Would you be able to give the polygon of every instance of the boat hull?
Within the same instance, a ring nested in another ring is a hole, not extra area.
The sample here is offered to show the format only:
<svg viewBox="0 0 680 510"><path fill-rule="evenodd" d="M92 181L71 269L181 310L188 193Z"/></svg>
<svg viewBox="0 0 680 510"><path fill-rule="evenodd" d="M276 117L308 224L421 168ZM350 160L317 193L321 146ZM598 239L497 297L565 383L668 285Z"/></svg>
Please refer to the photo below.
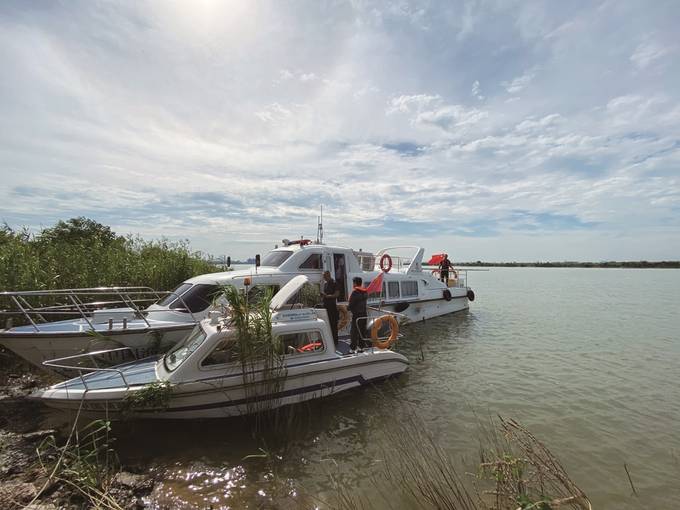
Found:
<svg viewBox="0 0 680 510"><path fill-rule="evenodd" d="M105 413L112 419L120 418L125 408L124 416L137 418L174 419L218 418L253 414L332 395L354 388L374 383L402 373L408 368L408 361L402 355L387 350L369 349L364 352L313 363L304 363L286 368L285 376L276 381L246 378L250 382L245 385L242 373L225 376L208 377L204 379L172 386L171 394L167 407L153 410L126 409L126 397L144 386L125 388L79 389L72 383L69 388L64 388L65 382L33 395L50 407L75 410L80 408L82 399L82 411L96 415Z"/></svg>
<svg viewBox="0 0 680 510"><path fill-rule="evenodd" d="M62 375L73 376L73 371L67 371L42 365L45 360L57 359L97 350L111 349L128 346L132 351L122 351L107 353L104 361L110 364L118 364L132 357L143 358L158 352L163 352L183 338L196 325L192 323L176 324L169 326L123 330L119 329L110 331L103 330L94 335L86 329L79 332L45 332L37 333L23 332L19 333L7 332L0 332L0 344L37 367Z"/></svg>

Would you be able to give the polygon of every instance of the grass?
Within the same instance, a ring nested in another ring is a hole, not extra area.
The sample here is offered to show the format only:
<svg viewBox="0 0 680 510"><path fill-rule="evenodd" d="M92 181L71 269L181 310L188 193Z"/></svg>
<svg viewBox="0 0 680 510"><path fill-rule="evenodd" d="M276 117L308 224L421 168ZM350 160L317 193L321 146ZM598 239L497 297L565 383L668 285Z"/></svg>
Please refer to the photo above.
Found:
<svg viewBox="0 0 680 510"><path fill-rule="evenodd" d="M72 288L85 288L105 286L147 286L157 290L170 290L188 278L201 274L214 272L218 269L200 252L191 251L187 241L171 242L163 239L147 241L138 237L117 235L109 227L83 217L59 222L51 227L32 234L27 228L15 230L6 225L0 227L0 291L42 290ZM17 358L0 347L0 367L20 367ZM6 327L6 319L16 325L27 323L22 315L9 316L1 315L0 329ZM15 309L12 303L0 295L0 310ZM43 301L43 305L55 304Z"/></svg>
<svg viewBox="0 0 680 510"><path fill-rule="evenodd" d="M336 510L352 510L376 508L405 508L427 510L556 510L562 509L591 510L591 505L586 495L575 485L557 459L542 442L517 422L499 417L479 426L480 440L480 458L476 467L469 471L464 469L451 452L446 451L415 410L408 407L391 410L395 424L382 429L377 440L380 452L374 462L375 469L369 477L370 490L360 492L351 484L334 475L329 474L332 490L325 495L325 502L311 494L305 494L328 508Z"/></svg>
<svg viewBox="0 0 680 510"><path fill-rule="evenodd" d="M276 406L277 401L263 397L278 393L281 389L287 373L284 363L284 354L279 338L272 334L272 312L270 306L273 295L271 290L266 291L256 303L250 304L247 293L232 286L223 287L223 293L228 305L229 326L234 330L233 354L241 364L242 374L246 400L246 412L262 418Z"/></svg>
<svg viewBox="0 0 680 510"><path fill-rule="evenodd" d="M216 271L216 267L200 252L191 251L188 241L172 242L163 239L147 241L138 237L117 235L108 227L86 218L73 218L34 234L27 229L14 230L7 225L0 227L0 291L35 290L108 286L148 286L158 290L169 290L190 277Z"/></svg>
<svg viewBox="0 0 680 510"><path fill-rule="evenodd" d="M48 436L37 448L38 459L41 470L48 478L31 504L38 500L46 490L54 484L61 486L78 499L83 507L113 510L122 510L122 506L110 493L115 475L121 470L117 455L111 446L112 439L110 422L103 420L92 421L78 430L78 417L75 418L70 434L65 444L60 446L53 435Z"/></svg>

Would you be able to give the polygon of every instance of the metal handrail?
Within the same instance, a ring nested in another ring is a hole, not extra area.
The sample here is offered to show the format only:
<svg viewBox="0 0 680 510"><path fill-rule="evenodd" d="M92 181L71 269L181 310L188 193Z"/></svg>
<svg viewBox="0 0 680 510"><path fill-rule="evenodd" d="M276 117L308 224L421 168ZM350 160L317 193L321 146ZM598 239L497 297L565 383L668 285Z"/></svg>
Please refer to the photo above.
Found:
<svg viewBox="0 0 680 510"><path fill-rule="evenodd" d="M85 294L110 293L135 290L139 293L142 291L156 293L160 292L148 286L132 286L128 287L122 286L114 286L112 287L75 288L61 289L52 289L25 291L4 291L0 292L0 296L7 295L24 295L28 296L33 295L67 295L68 293L77 292ZM160 291L169 293L171 291Z"/></svg>
<svg viewBox="0 0 680 510"><path fill-rule="evenodd" d="M157 291L149 287L136 286L138 287L107 287L76 289L63 289L32 291L8 291L0 292L0 297L9 298L19 310L0 310L0 315L22 315L32 325L36 332L40 332L39 324L48 323L42 315L73 315L78 316L87 322L91 330L96 330L87 314L93 312L100 304L125 304L131 312L146 322L147 328L151 326L145 314L169 311L165 309L157 310L140 309L137 304L147 302L157 302L160 297L175 296L185 308L176 308L172 310L188 312L193 322L199 322L181 295L174 291ZM49 306L33 307L26 301L25 297L54 297L56 296L64 297L70 300L72 304L61 304ZM84 302L80 298L84 296L95 296L104 294L117 295L118 299L105 302ZM151 293L157 297L156 301L149 298L134 298L130 296L147 295ZM37 317L44 322L37 324L32 317Z"/></svg>
<svg viewBox="0 0 680 510"><path fill-rule="evenodd" d="M91 358L94 363L96 363L92 357L96 355L105 354L118 351L129 350L136 358L134 350L130 347L123 347L119 348L95 351L65 357L46 360L41 363L45 366L55 368L59 368L79 371L79 376L86 390L89 390L87 383L82 373L82 371L94 372L101 371L118 373L126 387L127 390L130 386L121 370L116 368L112 368L86 367L67 365L56 363L58 362L80 358L87 356Z"/></svg>

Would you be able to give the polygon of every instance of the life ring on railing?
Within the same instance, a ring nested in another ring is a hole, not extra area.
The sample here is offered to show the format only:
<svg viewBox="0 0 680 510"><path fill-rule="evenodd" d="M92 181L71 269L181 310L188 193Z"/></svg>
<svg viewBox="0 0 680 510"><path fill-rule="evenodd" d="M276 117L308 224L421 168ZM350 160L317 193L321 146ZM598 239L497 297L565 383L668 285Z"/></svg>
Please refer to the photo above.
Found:
<svg viewBox="0 0 680 510"><path fill-rule="evenodd" d="M371 330L371 337L373 346L382 349L387 349L396 341L399 331L399 326L395 317L391 315L383 315L374 320ZM383 324L383 321L387 321L390 328L390 333L389 337L383 340L378 337L381 328Z"/></svg>
<svg viewBox="0 0 680 510"><path fill-rule="evenodd" d="M379 263L380 267L383 272L388 273L391 269L393 264L392 259L389 255L385 253L382 256Z"/></svg>
<svg viewBox="0 0 680 510"><path fill-rule="evenodd" d="M302 353L306 352L310 352L316 350L317 348L322 346L321 342L313 342L308 344L307 344L297 349L298 352Z"/></svg>
<svg viewBox="0 0 680 510"><path fill-rule="evenodd" d="M338 305L337 307L339 316L338 321L337 327L338 331L345 329L349 325L350 321L350 315L346 305Z"/></svg>
<svg viewBox="0 0 680 510"><path fill-rule="evenodd" d="M451 293L448 288L443 291L443 298L447 301L451 301L452 297Z"/></svg>

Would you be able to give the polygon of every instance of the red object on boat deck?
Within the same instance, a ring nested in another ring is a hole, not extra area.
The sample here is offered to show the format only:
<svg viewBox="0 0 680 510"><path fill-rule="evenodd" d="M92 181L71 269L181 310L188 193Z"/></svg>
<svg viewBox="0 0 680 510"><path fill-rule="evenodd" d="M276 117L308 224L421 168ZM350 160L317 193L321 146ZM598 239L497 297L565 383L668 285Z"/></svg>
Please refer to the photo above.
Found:
<svg viewBox="0 0 680 510"><path fill-rule="evenodd" d="M427 265L439 265L440 263L443 259L445 254L443 253L439 253L441 254L433 254L432 256L426 264Z"/></svg>

